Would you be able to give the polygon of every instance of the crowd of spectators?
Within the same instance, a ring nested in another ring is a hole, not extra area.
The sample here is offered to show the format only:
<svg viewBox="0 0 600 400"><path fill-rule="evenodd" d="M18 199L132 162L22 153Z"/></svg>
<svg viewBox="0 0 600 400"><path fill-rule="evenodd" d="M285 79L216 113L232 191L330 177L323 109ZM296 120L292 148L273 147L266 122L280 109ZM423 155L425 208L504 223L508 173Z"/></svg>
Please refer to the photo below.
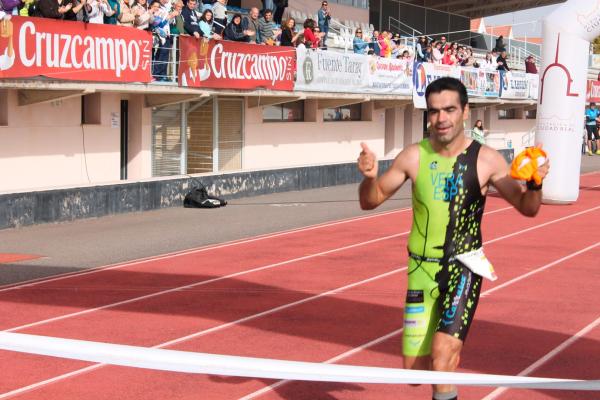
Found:
<svg viewBox="0 0 600 400"><path fill-rule="evenodd" d="M326 49L327 41L332 13L326 0L322 2L315 19L307 18L301 27L297 26L294 18L282 19L289 0L263 0L263 9L251 8L246 16L228 11L227 0L1 0L0 4L6 13L92 23L119 25L150 31L153 35L153 58L152 73L156 80L167 80L168 65L172 50L174 35L190 35L203 40L213 39L272 45ZM454 65L503 70L510 70L502 37L497 38L495 49L483 58L476 58L471 48L455 42L450 44L443 35L436 41L422 35L414 46L401 38L399 34L386 31L364 32L358 27L353 38L353 53L448 65ZM533 57L526 59L526 72L537 73Z"/></svg>

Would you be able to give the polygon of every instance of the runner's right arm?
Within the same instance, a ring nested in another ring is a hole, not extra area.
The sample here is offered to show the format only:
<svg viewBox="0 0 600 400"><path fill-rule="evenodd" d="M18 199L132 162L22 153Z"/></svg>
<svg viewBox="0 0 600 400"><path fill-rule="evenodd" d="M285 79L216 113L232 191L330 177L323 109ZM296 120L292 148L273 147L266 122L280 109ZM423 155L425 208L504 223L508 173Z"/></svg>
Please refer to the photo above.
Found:
<svg viewBox="0 0 600 400"><path fill-rule="evenodd" d="M358 168L364 177L359 188L359 198L361 209L366 210L374 209L394 194L404 183L410 176L410 166L413 165L413 169L418 167L418 146L413 145L408 147L398 154L392 165L385 173L378 177L378 163L375 155L368 147L365 143L361 143L362 150L358 159Z"/></svg>

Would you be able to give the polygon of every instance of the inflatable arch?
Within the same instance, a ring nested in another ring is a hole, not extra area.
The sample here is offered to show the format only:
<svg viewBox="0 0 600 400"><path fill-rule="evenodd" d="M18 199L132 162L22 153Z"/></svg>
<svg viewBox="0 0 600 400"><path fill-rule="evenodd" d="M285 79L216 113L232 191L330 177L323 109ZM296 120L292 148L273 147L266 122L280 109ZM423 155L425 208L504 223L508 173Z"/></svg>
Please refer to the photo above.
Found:
<svg viewBox="0 0 600 400"><path fill-rule="evenodd" d="M544 183L543 199L544 203L565 204L574 202L578 199L582 140L584 125L584 115L589 51L590 41L600 35L600 0L569 0L545 19L543 25L542 68L540 78L540 91L537 115L536 143L542 143L551 160L551 170Z"/></svg>

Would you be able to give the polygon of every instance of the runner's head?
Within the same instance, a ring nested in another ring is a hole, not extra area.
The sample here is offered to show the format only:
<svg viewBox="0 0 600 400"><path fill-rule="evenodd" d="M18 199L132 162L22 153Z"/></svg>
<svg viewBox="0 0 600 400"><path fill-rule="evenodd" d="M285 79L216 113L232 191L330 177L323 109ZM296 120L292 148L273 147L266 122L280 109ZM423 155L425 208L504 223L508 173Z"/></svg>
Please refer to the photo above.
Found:
<svg viewBox="0 0 600 400"><path fill-rule="evenodd" d="M434 81L427 87L425 95L428 113L427 116L431 129L432 139L438 141L443 144L447 144L452 142L457 138L464 134L464 123L469 117L468 96L465 86L457 79L448 77L444 77Z"/></svg>

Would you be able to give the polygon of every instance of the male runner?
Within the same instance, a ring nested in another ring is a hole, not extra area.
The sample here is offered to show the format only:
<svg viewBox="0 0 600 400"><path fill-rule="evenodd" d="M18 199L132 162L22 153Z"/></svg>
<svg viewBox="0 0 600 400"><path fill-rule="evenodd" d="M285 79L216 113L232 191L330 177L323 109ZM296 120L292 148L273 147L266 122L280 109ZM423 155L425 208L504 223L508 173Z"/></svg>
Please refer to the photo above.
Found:
<svg viewBox="0 0 600 400"><path fill-rule="evenodd" d="M363 143L357 166L364 177L359 189L361 209L373 209L390 197L409 179L413 182L413 224L408 243L409 260L408 285L404 315L403 347L404 367L410 369L431 369L437 371L455 371L458 366L462 347L474 315L481 288L481 276L475 274L453 257L482 247L482 240L480 227L487 191L491 183L503 197L524 215L534 217L537 213L541 203L541 186L532 181L523 186L509 176L509 169L503 157L494 149L467 138L464 133L464 123L469 117L467 90L459 80L452 78L441 78L431 83L426 90L428 117L431 129L430 138L409 146L399 153L392 165L381 177L377 178L378 166L375 154ZM456 387L449 385L433 385L433 400L458 400ZM538 168L538 174L544 179L549 169L549 162Z"/></svg>

